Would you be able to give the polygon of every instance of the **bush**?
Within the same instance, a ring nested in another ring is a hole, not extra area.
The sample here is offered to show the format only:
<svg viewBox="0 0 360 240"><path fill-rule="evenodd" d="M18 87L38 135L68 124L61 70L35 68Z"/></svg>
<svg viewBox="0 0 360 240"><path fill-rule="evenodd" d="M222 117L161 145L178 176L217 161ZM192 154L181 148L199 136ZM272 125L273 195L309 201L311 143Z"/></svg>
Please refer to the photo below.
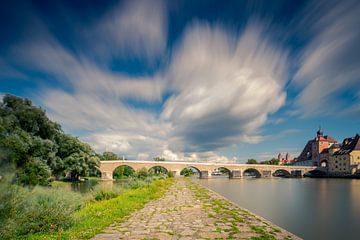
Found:
<svg viewBox="0 0 360 240"><path fill-rule="evenodd" d="M105 200L111 199L116 197L120 195L121 191L120 188L112 187L107 187L99 185L98 185L91 191L93 196L96 201Z"/></svg>
<svg viewBox="0 0 360 240"><path fill-rule="evenodd" d="M19 214L18 224L18 230L17 228L18 235L24 235L32 233L55 231L70 227L74 220L72 214L83 206L83 200L80 194L60 188L53 188L55 189L47 188L37 187L32 191L30 192L22 208L23 212Z"/></svg>
<svg viewBox="0 0 360 240"><path fill-rule="evenodd" d="M144 180L135 178L132 178L126 183L125 188L135 189L146 186L147 185L149 184Z"/></svg>
<svg viewBox="0 0 360 240"><path fill-rule="evenodd" d="M15 234L17 224L16 220L17 216L22 210L21 206L22 206L25 200L25 196L29 193L23 188L16 185L12 185L6 181L8 179L1 179L0 182L0 239L12 239Z"/></svg>
<svg viewBox="0 0 360 240"><path fill-rule="evenodd" d="M55 231L68 228L73 222L73 213L82 207L83 203L82 196L69 190L58 188L50 189L52 188L37 187L32 190L15 185L3 179L0 183L0 239L13 239L17 236L22 236L34 233L43 233L51 231Z"/></svg>
<svg viewBox="0 0 360 240"><path fill-rule="evenodd" d="M139 170L134 173L134 178L144 179L150 175L147 169L145 168L143 168Z"/></svg>
<svg viewBox="0 0 360 240"><path fill-rule="evenodd" d="M171 171L170 170L167 174L167 176L171 178L174 177L174 173Z"/></svg>

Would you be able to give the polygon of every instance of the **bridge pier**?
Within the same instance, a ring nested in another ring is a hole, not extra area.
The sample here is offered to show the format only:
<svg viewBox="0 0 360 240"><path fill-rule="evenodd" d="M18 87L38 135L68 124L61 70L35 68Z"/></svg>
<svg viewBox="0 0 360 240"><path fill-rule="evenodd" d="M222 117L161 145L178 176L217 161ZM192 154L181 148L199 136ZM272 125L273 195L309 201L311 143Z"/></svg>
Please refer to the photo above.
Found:
<svg viewBox="0 0 360 240"><path fill-rule="evenodd" d="M173 170L175 171L171 171L174 175L174 177L180 177L181 176L180 172L181 174L181 170Z"/></svg>
<svg viewBox="0 0 360 240"><path fill-rule="evenodd" d="M291 172L291 176L294 177L303 177L303 171L299 170L294 170L292 171Z"/></svg>
<svg viewBox="0 0 360 240"><path fill-rule="evenodd" d="M242 178L242 172L239 170L234 170L230 172L229 178L231 179L235 179Z"/></svg>
<svg viewBox="0 0 360 240"><path fill-rule="evenodd" d="M270 170L265 170L261 171L261 177L266 178L271 178L272 176L272 171Z"/></svg>
<svg viewBox="0 0 360 240"><path fill-rule="evenodd" d="M204 171L200 171L200 179L204 179L211 178L211 174L210 171L204 170L206 171L202 170Z"/></svg>
<svg viewBox="0 0 360 240"><path fill-rule="evenodd" d="M102 171L101 174L101 180L106 181L112 181L113 179L113 174L112 172Z"/></svg>

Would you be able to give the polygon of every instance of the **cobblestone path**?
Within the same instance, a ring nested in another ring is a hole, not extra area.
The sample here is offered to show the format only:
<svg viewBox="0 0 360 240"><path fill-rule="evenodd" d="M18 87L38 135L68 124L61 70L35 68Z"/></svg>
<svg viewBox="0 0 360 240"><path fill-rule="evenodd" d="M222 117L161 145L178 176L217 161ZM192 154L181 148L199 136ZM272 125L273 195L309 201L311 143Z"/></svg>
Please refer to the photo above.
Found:
<svg viewBox="0 0 360 240"><path fill-rule="evenodd" d="M175 180L174 184L162 198L146 204L144 208L132 214L123 222L119 223L115 223L93 238L94 240L125 239L214 239L251 239L255 240L266 239L299 239L299 238L267 221L244 210L231 203L219 195L212 192L189 180L179 178Z"/></svg>

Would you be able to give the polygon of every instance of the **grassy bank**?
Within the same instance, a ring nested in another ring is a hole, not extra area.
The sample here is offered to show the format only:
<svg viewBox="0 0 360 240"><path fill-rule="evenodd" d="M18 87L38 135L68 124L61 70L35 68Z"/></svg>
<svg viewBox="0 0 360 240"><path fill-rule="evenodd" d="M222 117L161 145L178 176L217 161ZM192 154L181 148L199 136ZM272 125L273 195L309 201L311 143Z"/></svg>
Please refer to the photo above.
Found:
<svg viewBox="0 0 360 240"><path fill-rule="evenodd" d="M88 239L101 232L101 230L108 226L112 223L121 221L132 212L143 207L148 202L154 199L160 198L164 194L166 190L173 182L173 178L166 178L168 179L158 180L153 182L146 186L135 189L130 189L126 190L119 196L113 199L89 203L89 204L75 213L75 224L65 231L43 234L35 234L27 237L27 239Z"/></svg>

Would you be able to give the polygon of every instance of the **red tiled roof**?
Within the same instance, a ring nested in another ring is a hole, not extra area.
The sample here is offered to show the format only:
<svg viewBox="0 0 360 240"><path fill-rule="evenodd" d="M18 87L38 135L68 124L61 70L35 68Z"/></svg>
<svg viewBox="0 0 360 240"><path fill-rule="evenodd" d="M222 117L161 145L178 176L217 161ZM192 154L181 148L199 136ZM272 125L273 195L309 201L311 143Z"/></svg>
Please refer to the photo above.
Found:
<svg viewBox="0 0 360 240"><path fill-rule="evenodd" d="M328 136L320 136L319 139L319 141L326 141L335 143L338 142L334 139Z"/></svg>

